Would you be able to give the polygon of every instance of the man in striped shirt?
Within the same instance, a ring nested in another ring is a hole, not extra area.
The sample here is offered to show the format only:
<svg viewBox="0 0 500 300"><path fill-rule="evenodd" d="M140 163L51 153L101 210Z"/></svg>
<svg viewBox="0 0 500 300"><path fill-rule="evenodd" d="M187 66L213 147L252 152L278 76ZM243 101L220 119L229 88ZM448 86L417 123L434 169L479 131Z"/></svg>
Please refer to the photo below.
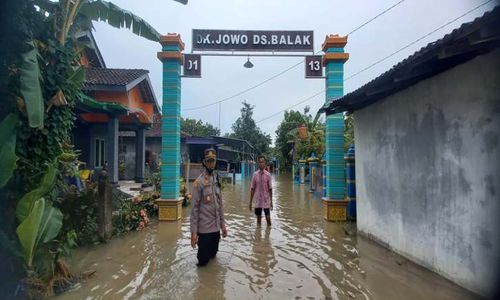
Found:
<svg viewBox="0 0 500 300"><path fill-rule="evenodd" d="M270 209L271 211L273 207L272 196L272 181L271 174L265 170L267 162L265 156L261 155L258 158L259 170L254 173L251 183L251 193L249 205L249 210L252 211L252 204L255 209L255 213L257 220L257 225L260 226L261 224L261 218L263 209L266 217L267 226L271 226Z"/></svg>

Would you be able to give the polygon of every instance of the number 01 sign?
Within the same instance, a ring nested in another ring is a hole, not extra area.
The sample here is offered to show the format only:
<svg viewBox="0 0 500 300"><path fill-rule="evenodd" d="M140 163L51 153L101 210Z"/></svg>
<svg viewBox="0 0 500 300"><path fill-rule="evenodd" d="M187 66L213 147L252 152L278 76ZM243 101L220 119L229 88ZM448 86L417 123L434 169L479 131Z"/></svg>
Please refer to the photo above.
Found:
<svg viewBox="0 0 500 300"><path fill-rule="evenodd" d="M201 77L201 55L193 54L184 54L184 63L183 67L184 73L184 77Z"/></svg>
<svg viewBox="0 0 500 300"><path fill-rule="evenodd" d="M305 61L305 77L308 78L321 78L323 77L322 56L320 55L315 55L313 56L306 56Z"/></svg>

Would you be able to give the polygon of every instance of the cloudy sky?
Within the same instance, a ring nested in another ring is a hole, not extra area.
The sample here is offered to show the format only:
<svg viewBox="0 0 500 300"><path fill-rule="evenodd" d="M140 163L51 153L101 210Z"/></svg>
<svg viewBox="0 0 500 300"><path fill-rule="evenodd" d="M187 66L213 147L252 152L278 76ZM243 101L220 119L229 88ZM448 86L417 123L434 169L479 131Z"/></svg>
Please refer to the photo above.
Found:
<svg viewBox="0 0 500 300"><path fill-rule="evenodd" d="M327 0L190 0L186 6L170 0L111 0L115 4L134 13L147 21L162 34L179 33L186 46L185 53L191 52L191 29L281 30L314 30L314 50L318 52L327 34L345 35L401 0L351 0L347 1ZM351 56L345 66L345 78L398 50L488 0L406 0L364 27L350 35L345 49ZM261 57L251 58L255 68L250 69L242 68L247 57L202 57L202 78L182 78L182 116L201 120L219 126L219 104L198 110L186 110L226 98L256 85L301 61L299 57ZM222 133L230 132L232 124L240 114L241 102L246 101L255 106L254 117L255 121L266 120L258 123L259 127L274 138L276 128L283 118L282 111L324 90L324 79L304 79L304 64L295 68L253 90L226 101L221 106L220 122ZM148 70L157 98L161 104L161 63L155 56L161 48L159 44L136 36L126 29L115 29L104 23L95 23L95 37L108 68L139 68ZM469 22L495 6L499 1L492 1L487 4L423 39L381 63L345 81L345 93L355 90L427 44L442 37L465 22ZM300 111L308 104L314 112L326 101L323 93L292 108Z"/></svg>

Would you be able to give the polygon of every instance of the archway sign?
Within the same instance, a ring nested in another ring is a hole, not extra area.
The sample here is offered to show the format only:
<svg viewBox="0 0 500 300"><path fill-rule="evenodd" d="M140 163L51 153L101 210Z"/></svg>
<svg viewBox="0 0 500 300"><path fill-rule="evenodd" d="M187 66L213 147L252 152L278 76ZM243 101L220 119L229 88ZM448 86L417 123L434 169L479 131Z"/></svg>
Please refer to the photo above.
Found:
<svg viewBox="0 0 500 300"><path fill-rule="evenodd" d="M320 78L325 79L326 94L325 101L343 96L343 76L344 64L350 55L343 50L347 42L347 36L330 35L326 37L322 47L323 55L314 55L313 31L267 31L192 29L192 54L183 54L185 47L179 34L168 34L161 37L162 52L158 52L157 57L161 60L163 69L162 96L162 111L161 198L156 202L159 208L159 221L176 221L182 217L182 200L179 196L180 156L180 121L181 77L201 78L202 74L202 56L262 56L281 57L300 56L305 58L305 78ZM346 220L347 201L345 199L345 178L343 152L344 122L342 114L326 116L326 197L323 198L324 218L331 221L339 221ZM308 51L313 55L305 55Z"/></svg>

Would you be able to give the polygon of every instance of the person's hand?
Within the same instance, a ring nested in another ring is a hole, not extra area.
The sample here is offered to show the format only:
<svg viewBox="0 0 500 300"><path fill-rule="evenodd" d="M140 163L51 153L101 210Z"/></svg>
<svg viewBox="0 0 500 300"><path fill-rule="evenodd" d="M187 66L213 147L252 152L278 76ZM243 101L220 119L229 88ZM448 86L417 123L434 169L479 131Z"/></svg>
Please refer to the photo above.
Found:
<svg viewBox="0 0 500 300"><path fill-rule="evenodd" d="M198 235L195 233L191 233L191 244L192 248L196 248L196 247L198 240Z"/></svg>
<svg viewBox="0 0 500 300"><path fill-rule="evenodd" d="M249 206L249 210L252 211L252 204L250 201Z"/></svg>
<svg viewBox="0 0 500 300"><path fill-rule="evenodd" d="M222 237L225 238L227 237L227 228L224 226L222 229Z"/></svg>

